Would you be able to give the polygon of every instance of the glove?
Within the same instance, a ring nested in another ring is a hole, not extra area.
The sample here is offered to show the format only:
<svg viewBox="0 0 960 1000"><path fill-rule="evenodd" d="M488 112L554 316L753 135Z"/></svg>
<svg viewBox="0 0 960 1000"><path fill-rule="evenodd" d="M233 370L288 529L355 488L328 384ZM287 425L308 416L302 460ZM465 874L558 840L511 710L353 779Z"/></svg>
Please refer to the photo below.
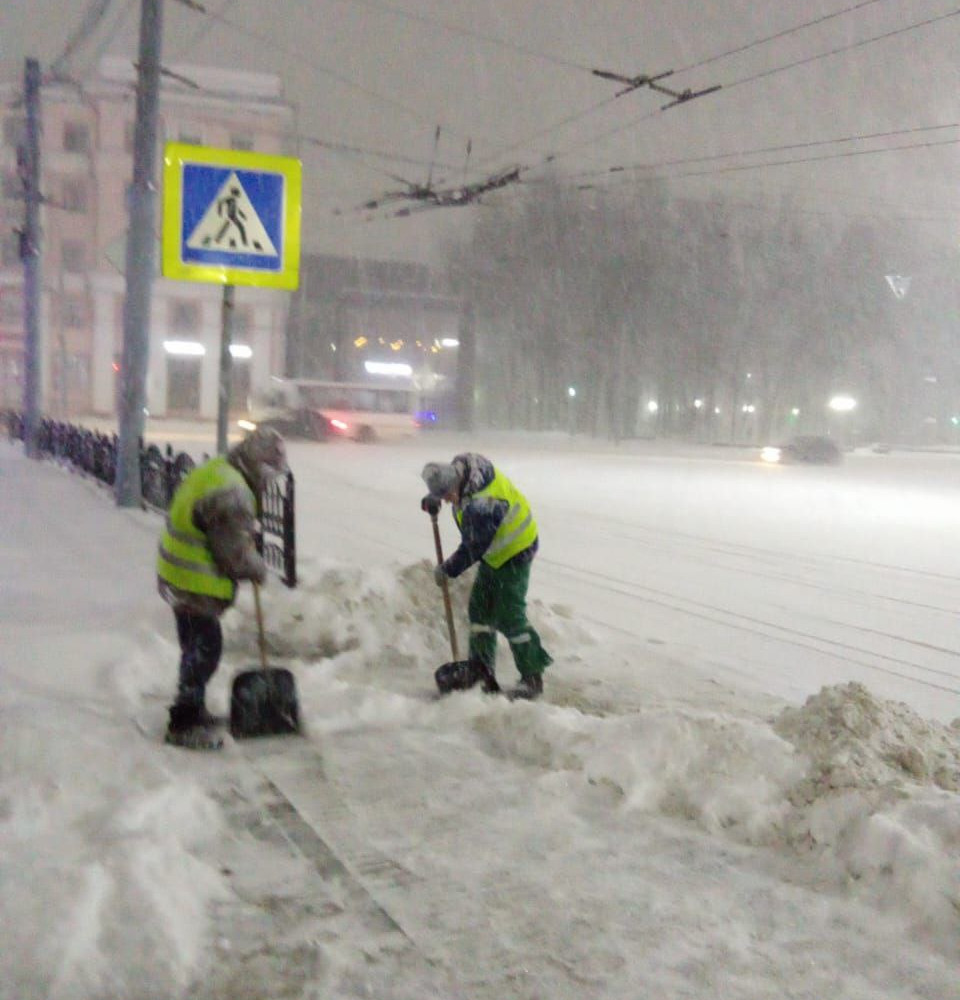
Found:
<svg viewBox="0 0 960 1000"><path fill-rule="evenodd" d="M441 508L442 501L431 494L428 494L421 499L421 509L432 516L438 514Z"/></svg>
<svg viewBox="0 0 960 1000"><path fill-rule="evenodd" d="M439 564L434 567L433 574L435 583L439 586L443 586L443 582L447 577L443 564Z"/></svg>

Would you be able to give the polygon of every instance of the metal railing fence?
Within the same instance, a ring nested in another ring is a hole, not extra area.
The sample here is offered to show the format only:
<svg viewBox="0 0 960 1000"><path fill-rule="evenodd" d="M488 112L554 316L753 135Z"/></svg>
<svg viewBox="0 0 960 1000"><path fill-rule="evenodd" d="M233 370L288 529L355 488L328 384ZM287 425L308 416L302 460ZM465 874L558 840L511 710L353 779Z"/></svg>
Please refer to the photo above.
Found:
<svg viewBox="0 0 960 1000"><path fill-rule="evenodd" d="M292 588L297 585L295 513L295 485L293 473L289 472L264 486L259 499L261 530L257 544L269 568L278 575L285 585ZM93 430L62 422L43 419L38 428L37 448L41 454L61 461L111 487L115 483L118 440L117 435L105 435ZM171 445L162 450L155 443L145 447L141 439L140 448L141 493L144 506L162 512L168 509L177 487L195 466L194 458L184 452L175 454ZM24 426L22 414L8 411L5 418L11 440L23 440Z"/></svg>

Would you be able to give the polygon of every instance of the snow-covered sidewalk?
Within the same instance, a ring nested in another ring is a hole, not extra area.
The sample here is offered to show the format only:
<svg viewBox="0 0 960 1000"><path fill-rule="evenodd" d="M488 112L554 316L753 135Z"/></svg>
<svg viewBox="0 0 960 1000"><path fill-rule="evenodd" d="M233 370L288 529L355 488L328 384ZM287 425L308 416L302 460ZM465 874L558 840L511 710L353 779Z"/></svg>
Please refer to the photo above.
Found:
<svg viewBox="0 0 960 1000"><path fill-rule="evenodd" d="M171 618L154 591L153 556L160 521L155 514L117 509L104 489L2 442L0 452L3 531L0 555L0 997L6 998L421 998L696 998L858 1000L959 997L956 972L960 949L960 733L854 684L837 684L800 706L738 691L627 637L619 645L586 629L566 604L531 601L531 614L557 658L543 703L511 703L474 693L433 701L429 672L450 654L427 559L358 566L307 550L295 592L273 583L264 593L271 657L297 673L306 727L305 737L229 745L219 755L182 752L159 742L178 657ZM211 693L212 707L224 710L231 672L258 660L249 595L224 619L227 652ZM455 583L455 604L463 609L468 582Z"/></svg>

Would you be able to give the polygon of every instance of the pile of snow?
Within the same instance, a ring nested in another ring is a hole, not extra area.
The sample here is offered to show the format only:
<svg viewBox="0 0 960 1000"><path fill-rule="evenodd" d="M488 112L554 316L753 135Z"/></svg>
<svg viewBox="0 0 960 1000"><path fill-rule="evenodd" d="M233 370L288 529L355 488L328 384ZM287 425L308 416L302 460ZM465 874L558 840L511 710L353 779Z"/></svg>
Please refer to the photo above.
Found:
<svg viewBox="0 0 960 1000"><path fill-rule="evenodd" d="M829 875L835 884L852 886L873 904L901 912L917 932L950 950L955 949L960 927L960 799L956 794L960 780L960 719L948 727L922 719L906 705L879 699L860 683L824 688L801 707L785 709L775 722L775 729L810 761L804 778L788 791L794 809L783 828L789 843L813 858L819 875Z"/></svg>
<svg viewBox="0 0 960 1000"><path fill-rule="evenodd" d="M799 708L787 708L777 720L775 730L812 760L811 774L794 793L795 800L809 803L838 791L873 788L900 791L906 783L930 785L952 791L960 791L960 718L948 728L922 719L906 705L878 699L862 684L850 683L823 689Z"/></svg>
<svg viewBox="0 0 960 1000"><path fill-rule="evenodd" d="M787 708L771 720L695 706L659 706L652 690L649 707L611 713L609 699L594 703L588 686L577 676L582 653L589 648L592 673L632 671L637 683L637 665L603 660L592 638L561 609L531 601L529 615L558 659L548 674L546 699L536 705L511 704L473 692L438 702L432 699L432 670L451 656L442 604L428 561L391 569L369 571L341 565L317 566L294 592L273 587L265 604L270 660L294 667L299 676L308 730L318 735L369 726L472 733L478 749L494 758L520 761L563 790L573 811L582 797L606 791L609 807L624 813L651 813L688 820L708 833L776 852L792 866L790 878L855 895L900 915L921 934L950 950L960 932L960 771L960 728L924 721L904 705L878 699L859 683L825 688L800 708ZM224 622L229 653L256 662L256 635L248 596ZM469 575L454 582L454 608L465 609ZM498 670L502 680L513 676L508 649L501 645ZM467 622L457 619L461 656L465 656Z"/></svg>
<svg viewBox="0 0 960 1000"><path fill-rule="evenodd" d="M433 671L453 657L441 590L434 584L432 563L424 561L370 570L338 563L307 564L294 591L275 584L261 592L268 659L301 665L302 682L309 684L311 671L331 665L341 681L414 695L433 692ZM568 609L531 600L527 612L548 649L572 649L594 642L588 633L572 619ZM256 665L259 656L252 595L244 587L234 610L223 619L226 655ZM467 598L476 571L471 570L449 583L459 658L466 658L470 626L466 616ZM515 676L508 648L501 637L498 658L498 673L508 684Z"/></svg>

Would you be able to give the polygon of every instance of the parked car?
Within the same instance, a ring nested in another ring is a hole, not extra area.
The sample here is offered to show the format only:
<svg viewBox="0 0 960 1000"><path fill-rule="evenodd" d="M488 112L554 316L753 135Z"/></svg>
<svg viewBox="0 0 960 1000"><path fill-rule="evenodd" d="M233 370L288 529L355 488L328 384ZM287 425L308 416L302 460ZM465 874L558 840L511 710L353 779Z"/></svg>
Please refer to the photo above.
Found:
<svg viewBox="0 0 960 1000"><path fill-rule="evenodd" d="M817 464L839 464L842 459L842 453L834 440L827 436L813 435L801 435L792 439L785 445L764 447L761 453L761 459L766 462L784 464L800 463Z"/></svg>

